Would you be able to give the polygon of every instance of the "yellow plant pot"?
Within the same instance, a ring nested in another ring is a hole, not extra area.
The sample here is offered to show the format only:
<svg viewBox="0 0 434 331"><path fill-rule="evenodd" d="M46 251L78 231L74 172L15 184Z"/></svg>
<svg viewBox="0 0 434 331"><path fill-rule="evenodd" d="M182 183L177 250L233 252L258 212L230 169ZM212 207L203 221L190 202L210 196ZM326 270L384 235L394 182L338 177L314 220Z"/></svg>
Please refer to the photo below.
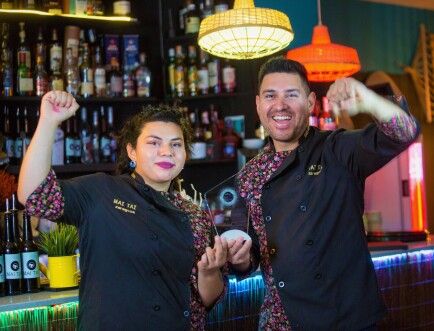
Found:
<svg viewBox="0 0 434 331"><path fill-rule="evenodd" d="M73 256L48 257L48 276L50 283L50 288L59 288L74 287L78 285L78 275L76 261L76 255L71 255Z"/></svg>

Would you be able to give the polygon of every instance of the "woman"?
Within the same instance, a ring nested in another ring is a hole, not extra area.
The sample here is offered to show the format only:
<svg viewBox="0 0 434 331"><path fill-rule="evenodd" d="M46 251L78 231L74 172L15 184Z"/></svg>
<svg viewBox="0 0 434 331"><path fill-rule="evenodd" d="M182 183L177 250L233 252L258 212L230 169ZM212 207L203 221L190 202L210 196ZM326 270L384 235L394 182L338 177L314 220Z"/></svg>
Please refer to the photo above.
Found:
<svg viewBox="0 0 434 331"><path fill-rule="evenodd" d="M66 92L52 91L43 96L38 125L22 164L19 180L18 197L32 215L56 220L62 217L62 221L78 226L80 237L80 261L81 273L79 319L79 330L204 330L206 313L224 292L224 284L221 269L226 262L227 242L216 235L214 247L209 247L212 230L212 224L196 205L184 199L171 189L171 184L184 167L191 134L190 129L178 111L168 107L149 107L128 121L120 132L118 167L122 175L115 176L99 173L67 180L57 180L51 167L51 153L55 130L61 122L74 115L79 106L73 97Z"/></svg>

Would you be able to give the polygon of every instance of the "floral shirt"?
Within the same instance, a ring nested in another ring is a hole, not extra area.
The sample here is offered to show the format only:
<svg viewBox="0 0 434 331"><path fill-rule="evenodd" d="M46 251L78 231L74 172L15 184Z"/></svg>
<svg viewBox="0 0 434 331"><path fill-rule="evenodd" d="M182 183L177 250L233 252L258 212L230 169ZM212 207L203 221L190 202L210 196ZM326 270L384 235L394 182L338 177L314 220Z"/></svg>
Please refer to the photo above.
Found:
<svg viewBox="0 0 434 331"><path fill-rule="evenodd" d="M190 277L190 314L189 312L191 330L205 330L207 311L201 300L198 288L198 272L196 264L199 261L207 246L211 246L211 238L213 235L213 228L212 223L204 212L198 206L180 196L178 192L161 194L171 203L189 216L191 227L193 233L194 257L195 262L192 269ZM33 193L27 198L26 207L28 213L34 216L55 220L62 216L64 212L65 203L61 188L52 169L45 179ZM226 289L226 284L227 266L224 269L224 277L225 289L220 296L217 301L224 297Z"/></svg>

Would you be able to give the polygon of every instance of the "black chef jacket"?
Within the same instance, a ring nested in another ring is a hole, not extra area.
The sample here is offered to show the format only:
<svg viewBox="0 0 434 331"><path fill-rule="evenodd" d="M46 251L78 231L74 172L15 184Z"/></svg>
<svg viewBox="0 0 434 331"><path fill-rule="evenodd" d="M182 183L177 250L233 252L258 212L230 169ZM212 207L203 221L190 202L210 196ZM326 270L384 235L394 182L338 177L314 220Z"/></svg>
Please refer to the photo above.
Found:
<svg viewBox="0 0 434 331"><path fill-rule="evenodd" d="M114 176L99 173L73 179L59 181L65 200L64 215L66 222L79 227L80 241L80 263L81 273L79 315L79 330L188 330L190 326L189 312L190 302L190 276L194 261L194 251L192 231L188 216L175 207L159 193L148 186L140 179L133 179L130 175Z"/></svg>
<svg viewBox="0 0 434 331"><path fill-rule="evenodd" d="M358 330L376 323L385 313L385 306L380 296L373 264L367 245L362 218L364 210L364 182L367 176L379 169L411 144L395 142L379 130L375 124L370 124L364 130L346 131L321 131L311 126L307 136L302 138L298 147L285 159L283 163L263 186L261 201L274 280L283 303L285 312L293 329L314 330Z"/></svg>

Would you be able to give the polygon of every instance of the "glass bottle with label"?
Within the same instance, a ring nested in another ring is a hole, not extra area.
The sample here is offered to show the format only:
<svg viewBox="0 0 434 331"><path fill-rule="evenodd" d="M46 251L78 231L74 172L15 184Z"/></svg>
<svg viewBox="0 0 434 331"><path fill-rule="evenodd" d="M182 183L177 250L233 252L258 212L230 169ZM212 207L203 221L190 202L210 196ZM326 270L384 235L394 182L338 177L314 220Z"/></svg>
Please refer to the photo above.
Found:
<svg viewBox="0 0 434 331"><path fill-rule="evenodd" d="M75 163L79 163L81 162L81 158L82 144L80 136L78 130L78 120L76 116L74 116L73 119L73 132L72 130L74 141L75 141L74 145L75 157Z"/></svg>
<svg viewBox="0 0 434 331"><path fill-rule="evenodd" d="M43 9L48 12L54 14L62 14L62 8L59 1L57 0L43 0Z"/></svg>
<svg viewBox="0 0 434 331"><path fill-rule="evenodd" d="M89 56L89 48L87 43L83 43L83 55L82 62L80 67L81 85L80 83L81 89L81 96L86 98L90 97L94 95L94 74L93 69L90 65Z"/></svg>
<svg viewBox="0 0 434 331"><path fill-rule="evenodd" d="M27 107L24 107L23 116L24 129L21 133L22 144L23 146L23 150L27 150L30 143L31 137L29 125L28 114ZM23 153L22 158L24 155Z"/></svg>
<svg viewBox="0 0 434 331"><path fill-rule="evenodd" d="M4 296L5 290L5 270L4 251L4 247L3 242L4 241L0 240L0 297Z"/></svg>
<svg viewBox="0 0 434 331"><path fill-rule="evenodd" d="M79 85L80 81L79 72L76 59L73 56L71 47L67 49L66 62L64 68L65 75L66 91L70 93L75 97L78 93Z"/></svg>
<svg viewBox="0 0 434 331"><path fill-rule="evenodd" d="M13 158L11 163L17 165L19 165L20 161L22 157L22 153L23 145L21 137L21 125L20 110L18 107L16 110L16 115L15 119L16 123L15 125L14 146L14 158Z"/></svg>
<svg viewBox="0 0 434 331"><path fill-rule="evenodd" d="M107 119L106 119L104 106L101 106L100 110L101 124L100 146L100 159L102 163L107 163L111 162L111 148L110 146L111 138L109 134L107 123Z"/></svg>
<svg viewBox="0 0 434 331"><path fill-rule="evenodd" d="M198 69L196 63L196 56L197 58L196 47L193 45L189 45L188 48L188 58L189 62L188 69L188 86L189 94L192 96L197 96L198 92Z"/></svg>
<svg viewBox="0 0 434 331"><path fill-rule="evenodd" d="M123 81L122 76L119 70L119 63L117 58L116 57L112 57L110 62L111 64L111 71L109 72L110 92L110 96L115 97L120 97L122 96L123 88Z"/></svg>
<svg viewBox="0 0 434 331"><path fill-rule="evenodd" d="M205 51L201 50L200 51L200 67L198 71L198 88L199 92L201 95L205 95L209 93L209 75L207 63L208 59L208 55Z"/></svg>
<svg viewBox="0 0 434 331"><path fill-rule="evenodd" d="M36 95L41 97L42 96L49 91L49 87L48 75L45 69L45 65L41 56L38 55L36 61L35 74L34 72L36 91Z"/></svg>
<svg viewBox="0 0 434 331"><path fill-rule="evenodd" d="M94 110L93 112L92 123L92 131L91 136L92 144L93 162L95 163L99 163L100 161L100 133L99 118L99 114L98 110Z"/></svg>
<svg viewBox="0 0 434 331"><path fill-rule="evenodd" d="M175 97L176 93L175 71L176 70L175 57L175 49L171 47L168 51L168 57L169 57L167 69L168 69L168 77L169 93L171 97Z"/></svg>
<svg viewBox="0 0 434 331"><path fill-rule="evenodd" d="M17 242L13 232L12 223L12 215L9 209L9 201L10 200L6 199L6 207L4 215L4 246L5 268L5 295L9 296L19 294L21 293L21 279L22 275L21 264L21 257Z"/></svg>
<svg viewBox="0 0 434 331"><path fill-rule="evenodd" d="M13 74L13 70L11 54L10 50L6 48L3 48L1 57L2 61L0 70L1 74L1 92L2 96L13 96L14 92L14 87L13 80L14 82Z"/></svg>
<svg viewBox="0 0 434 331"><path fill-rule="evenodd" d="M31 218L24 210L23 215L23 241L21 253L22 259L23 287L22 289L23 293L30 293L39 292L40 288L39 258L39 254L38 249L36 245L33 240L33 237L31 223Z"/></svg>
<svg viewBox="0 0 434 331"><path fill-rule="evenodd" d="M233 93L235 89L236 85L236 74L235 67L233 67L229 61L230 60L225 60L225 66L224 66L222 71L223 81L224 91L227 93Z"/></svg>
<svg viewBox="0 0 434 331"><path fill-rule="evenodd" d="M14 159L14 155L15 147L14 148L15 141L13 137L11 129L10 120L9 108L6 106L4 106L3 113L3 126L4 124L3 130L3 134L4 144L3 149L7 155L11 163Z"/></svg>
<svg viewBox="0 0 434 331"><path fill-rule="evenodd" d="M32 73L30 68L26 64L26 55L22 52L20 53L19 54L19 64L17 70L17 95L22 96L31 96L33 93L34 88L33 81Z"/></svg>
<svg viewBox="0 0 434 331"><path fill-rule="evenodd" d="M128 70L124 70L123 76L122 81L123 79L123 86L122 93L123 97L134 97L135 95L135 86L134 77L132 71Z"/></svg>
<svg viewBox="0 0 434 331"><path fill-rule="evenodd" d="M33 10L37 9L36 7L35 0L24 0L22 5L23 9L28 9Z"/></svg>
<svg viewBox="0 0 434 331"><path fill-rule="evenodd" d="M196 107L195 112L191 114L193 119L192 121L194 125L193 137L191 151L191 159L205 159L206 157L206 144L204 139L203 130L200 121L199 111Z"/></svg>
<svg viewBox="0 0 434 331"><path fill-rule="evenodd" d="M140 97L150 97L151 93L150 94L151 80L151 73L149 69L146 65L146 53L142 52L141 54L140 52L140 63L138 67L135 72L135 76L137 96Z"/></svg>
<svg viewBox="0 0 434 331"><path fill-rule="evenodd" d="M209 83L209 85L211 93L217 94L221 93L221 88L220 67L220 60L216 58L212 58L208 63Z"/></svg>
<svg viewBox="0 0 434 331"><path fill-rule="evenodd" d="M227 11L229 8L229 7L228 3L224 0L216 0L214 7L215 14Z"/></svg>
<svg viewBox="0 0 434 331"><path fill-rule="evenodd" d="M64 142L65 144L64 148L65 154L65 163L67 164L71 164L76 163L75 153L76 155L75 149L76 139L74 136L72 129L72 118L68 118L65 125L66 126Z"/></svg>
<svg viewBox="0 0 434 331"><path fill-rule="evenodd" d="M39 27L38 32L37 40L35 50L36 57L36 61L37 63L38 59L45 65L47 57L47 55L46 51L47 47L45 42L44 40L42 27Z"/></svg>
<svg viewBox="0 0 434 331"><path fill-rule="evenodd" d="M195 3L190 3L187 8L187 13L185 17L185 33L188 34L192 34L197 33L199 32L200 20L200 14L196 7Z"/></svg>
<svg viewBox="0 0 434 331"><path fill-rule="evenodd" d="M95 64L94 73L95 89L95 93L97 97L101 97L106 96L107 91L106 76L106 72L105 68L102 64L102 61L101 50L100 46L96 46L95 49L95 59L94 57Z"/></svg>
<svg viewBox="0 0 434 331"><path fill-rule="evenodd" d="M236 134L233 129L233 124L231 120L225 122L226 128L226 133L223 137L223 144L224 142L223 151L223 157L226 159L235 159L237 155L237 148L239 147L240 143L240 138Z"/></svg>
<svg viewBox="0 0 434 331"><path fill-rule="evenodd" d="M87 110L84 106L81 109L81 122L80 129L81 151L81 163L86 164L90 164L94 162L93 157L93 145L90 126L87 119Z"/></svg>
<svg viewBox="0 0 434 331"><path fill-rule="evenodd" d="M114 120L113 107L109 106L107 110L108 131L108 134L110 138L110 146L111 158L111 162L114 163L116 162L117 154L117 142L115 132L113 126Z"/></svg>
<svg viewBox="0 0 434 331"><path fill-rule="evenodd" d="M131 6L130 1L114 1L113 4L113 14L116 15L122 16L126 16L130 15L131 11Z"/></svg>
<svg viewBox="0 0 434 331"><path fill-rule="evenodd" d="M52 34L51 43L49 49L49 60L50 70L52 73L57 72L61 72L62 62L62 46L59 41L57 31L54 27L52 30Z"/></svg>
<svg viewBox="0 0 434 331"><path fill-rule="evenodd" d="M29 69L30 71L31 65L31 54L30 49L26 42L25 22L20 22L19 25L20 30L19 32L19 36L20 42L17 51L17 60L18 60L17 64L19 65L22 60Z"/></svg>
<svg viewBox="0 0 434 331"><path fill-rule="evenodd" d="M201 19L203 19L213 14L213 9L214 7L213 0L202 0L200 9L201 11Z"/></svg>
<svg viewBox="0 0 434 331"><path fill-rule="evenodd" d="M175 74L175 78L176 94L178 97L182 97L185 95L186 87L186 70L184 62L184 55L183 50L181 45L177 45L175 48L176 55Z"/></svg>

